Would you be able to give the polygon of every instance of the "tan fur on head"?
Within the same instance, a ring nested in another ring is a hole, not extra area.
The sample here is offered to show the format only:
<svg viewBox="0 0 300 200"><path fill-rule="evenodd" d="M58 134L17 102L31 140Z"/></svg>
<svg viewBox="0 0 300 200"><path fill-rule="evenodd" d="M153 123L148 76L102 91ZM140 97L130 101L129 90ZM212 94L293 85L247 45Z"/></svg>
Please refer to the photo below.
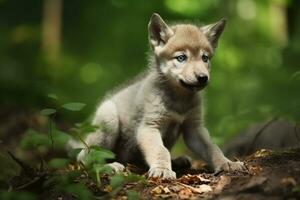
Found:
<svg viewBox="0 0 300 200"><path fill-rule="evenodd" d="M174 53L178 51L183 51L187 50L192 53L193 57L199 55L200 50L204 50L210 54L211 56L213 53L213 49L210 44L203 32L197 27L193 25L176 25L172 27L171 27L174 32L174 34L168 41L159 56L169 59L173 58Z"/></svg>

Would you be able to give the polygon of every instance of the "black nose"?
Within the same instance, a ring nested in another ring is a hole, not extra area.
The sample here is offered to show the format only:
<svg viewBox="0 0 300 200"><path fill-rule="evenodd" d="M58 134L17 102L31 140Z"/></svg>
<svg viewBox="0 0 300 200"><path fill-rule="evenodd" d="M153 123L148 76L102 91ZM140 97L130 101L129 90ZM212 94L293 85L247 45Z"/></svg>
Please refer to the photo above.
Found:
<svg viewBox="0 0 300 200"><path fill-rule="evenodd" d="M207 84L208 80L208 76L204 74L201 74L197 75L197 77L198 83L202 85L203 83L203 85L206 84Z"/></svg>

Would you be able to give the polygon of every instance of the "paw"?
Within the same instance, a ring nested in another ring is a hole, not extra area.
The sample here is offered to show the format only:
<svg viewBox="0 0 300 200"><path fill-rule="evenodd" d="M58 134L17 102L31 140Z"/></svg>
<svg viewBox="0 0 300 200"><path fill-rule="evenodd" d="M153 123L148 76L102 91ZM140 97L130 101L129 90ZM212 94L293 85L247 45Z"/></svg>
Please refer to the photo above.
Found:
<svg viewBox="0 0 300 200"><path fill-rule="evenodd" d="M181 156L176 158L172 160L172 168L175 169L189 169L191 166L191 160L192 162L191 158L185 155L183 156Z"/></svg>
<svg viewBox="0 0 300 200"><path fill-rule="evenodd" d="M125 170L125 166L120 163L116 162L114 162L112 163L106 164L106 166L109 166L114 172L115 173L119 173Z"/></svg>
<svg viewBox="0 0 300 200"><path fill-rule="evenodd" d="M148 178L155 177L159 177L165 179L176 179L176 174L175 172L171 170L166 168L154 167L155 168L150 168L150 170L148 172Z"/></svg>
<svg viewBox="0 0 300 200"><path fill-rule="evenodd" d="M88 150L86 149L82 149L78 155L77 156L77 161L80 162L84 163L85 165L85 158L88 153Z"/></svg>
<svg viewBox="0 0 300 200"><path fill-rule="evenodd" d="M225 159L227 160L215 168L215 172L225 171L229 172L236 171L246 171L247 169L243 162L239 161L237 161L233 162L227 159Z"/></svg>

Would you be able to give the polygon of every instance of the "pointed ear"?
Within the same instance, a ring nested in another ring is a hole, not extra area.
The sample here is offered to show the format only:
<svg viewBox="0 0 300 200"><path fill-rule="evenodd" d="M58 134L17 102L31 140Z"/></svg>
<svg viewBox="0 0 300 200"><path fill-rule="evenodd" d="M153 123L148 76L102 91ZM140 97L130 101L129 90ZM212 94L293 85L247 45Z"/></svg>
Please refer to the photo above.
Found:
<svg viewBox="0 0 300 200"><path fill-rule="evenodd" d="M174 33L171 28L168 27L168 26L163 20L157 13L153 13L151 17L150 21L148 25L148 29L149 39L152 49L153 48L157 46L166 44L168 40Z"/></svg>
<svg viewBox="0 0 300 200"><path fill-rule="evenodd" d="M201 27L202 32L204 33L211 44L213 48L216 48L218 44L218 40L222 33L225 27L226 23L226 19L222 19L217 22L213 24L207 25L203 27Z"/></svg>

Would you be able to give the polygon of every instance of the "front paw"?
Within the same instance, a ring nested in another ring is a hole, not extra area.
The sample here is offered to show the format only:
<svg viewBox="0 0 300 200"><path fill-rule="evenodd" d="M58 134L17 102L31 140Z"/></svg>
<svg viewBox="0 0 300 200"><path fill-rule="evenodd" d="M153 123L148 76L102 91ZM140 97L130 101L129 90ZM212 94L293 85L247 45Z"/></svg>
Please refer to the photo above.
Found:
<svg viewBox="0 0 300 200"><path fill-rule="evenodd" d="M148 172L148 178L161 177L159 178L168 179L176 179L176 174L175 172L171 170L166 168L154 167L155 168L150 168L150 170Z"/></svg>
<svg viewBox="0 0 300 200"><path fill-rule="evenodd" d="M120 173L125 170L125 166L120 163L116 162L114 162L112 163L106 164L106 166L110 167L113 171L115 173Z"/></svg>
<svg viewBox="0 0 300 200"><path fill-rule="evenodd" d="M225 161L221 163L217 166L215 168L215 172L226 171L226 172L239 171L246 171L247 169L243 162L239 161L237 161L233 162L228 159L225 160Z"/></svg>

